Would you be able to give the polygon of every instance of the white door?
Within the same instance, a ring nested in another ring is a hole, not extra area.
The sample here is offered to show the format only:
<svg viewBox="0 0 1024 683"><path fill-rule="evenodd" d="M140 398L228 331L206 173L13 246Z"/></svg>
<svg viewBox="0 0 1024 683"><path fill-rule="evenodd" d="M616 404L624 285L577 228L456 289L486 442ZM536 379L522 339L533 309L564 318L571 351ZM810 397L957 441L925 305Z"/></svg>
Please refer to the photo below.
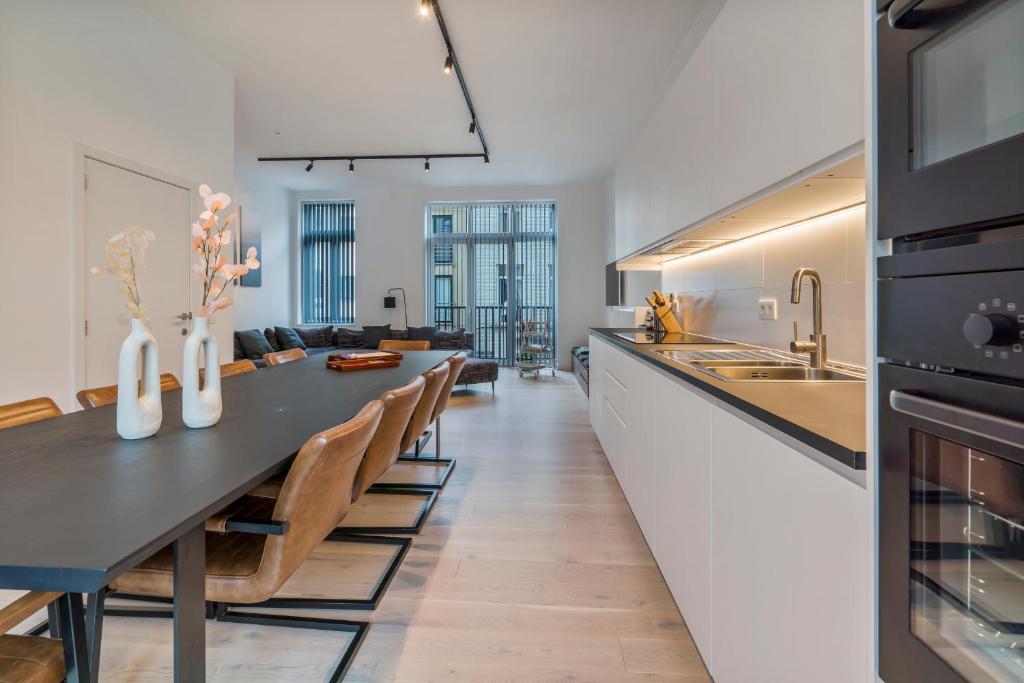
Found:
<svg viewBox="0 0 1024 683"><path fill-rule="evenodd" d="M85 251L86 267L83 271L85 298L85 387L112 385L117 382L117 360L120 346L129 329L118 320L125 310L119 284L115 279L90 275L87 267L106 263L104 247L110 236L132 225L140 225L154 232L156 240L148 249L145 262L137 271L141 297L158 344L160 372L172 372L181 379L184 338L189 333L190 289L190 191L186 188L91 158L86 158L85 209Z"/></svg>

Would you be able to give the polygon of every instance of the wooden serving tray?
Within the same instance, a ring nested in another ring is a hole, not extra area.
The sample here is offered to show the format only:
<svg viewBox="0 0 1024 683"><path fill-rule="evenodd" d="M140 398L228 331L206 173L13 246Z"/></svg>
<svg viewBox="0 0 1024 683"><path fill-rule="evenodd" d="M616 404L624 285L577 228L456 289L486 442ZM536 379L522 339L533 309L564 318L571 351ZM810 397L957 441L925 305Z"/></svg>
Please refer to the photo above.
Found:
<svg viewBox="0 0 1024 683"><path fill-rule="evenodd" d="M399 366L402 358L402 354L389 352L373 352L369 353L352 353L332 354L328 356L326 364L327 369L345 372L392 367Z"/></svg>

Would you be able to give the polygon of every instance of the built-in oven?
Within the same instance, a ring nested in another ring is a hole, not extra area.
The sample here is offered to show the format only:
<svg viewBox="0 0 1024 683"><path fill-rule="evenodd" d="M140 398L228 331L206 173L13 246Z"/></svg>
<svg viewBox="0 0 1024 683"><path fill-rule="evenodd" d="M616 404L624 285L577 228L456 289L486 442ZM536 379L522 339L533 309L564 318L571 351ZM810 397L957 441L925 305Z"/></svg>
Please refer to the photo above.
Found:
<svg viewBox="0 0 1024 683"><path fill-rule="evenodd" d="M895 0L880 3L877 28L878 146L878 238L902 237L943 230L962 230L983 225L995 226L1024 214L1024 0Z"/></svg>
<svg viewBox="0 0 1024 683"><path fill-rule="evenodd" d="M879 657L881 678L887 683L1004 683L1024 680L1024 269L976 272L977 262L955 254L982 246L1006 251L1017 242L989 246L982 238L968 246L941 248L885 257L879 262L878 303L879 354L885 359L879 368Z"/></svg>

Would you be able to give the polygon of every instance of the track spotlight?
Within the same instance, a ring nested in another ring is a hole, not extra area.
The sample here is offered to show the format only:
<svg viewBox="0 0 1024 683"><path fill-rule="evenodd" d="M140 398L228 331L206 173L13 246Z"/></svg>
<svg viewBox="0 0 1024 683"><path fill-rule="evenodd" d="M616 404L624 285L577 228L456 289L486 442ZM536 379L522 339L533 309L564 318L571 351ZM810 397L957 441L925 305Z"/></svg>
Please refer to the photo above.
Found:
<svg viewBox="0 0 1024 683"><path fill-rule="evenodd" d="M484 163L486 164L490 164L490 161L489 154L485 153L484 158Z"/></svg>
<svg viewBox="0 0 1024 683"><path fill-rule="evenodd" d="M419 10L420 16L427 16L429 13L432 5L431 0L421 0Z"/></svg>
<svg viewBox="0 0 1024 683"><path fill-rule="evenodd" d="M314 163L311 159L308 164L305 168L306 173L311 172L312 168L314 167Z"/></svg>
<svg viewBox="0 0 1024 683"><path fill-rule="evenodd" d="M424 168L424 172L430 173L430 166L429 159L425 159Z"/></svg>
<svg viewBox="0 0 1024 683"><path fill-rule="evenodd" d="M475 120L472 120L468 131L470 135L474 134L476 130L476 124Z"/></svg>
<svg viewBox="0 0 1024 683"><path fill-rule="evenodd" d="M350 174L354 174L355 168L354 164L354 160L350 160L349 165L349 172Z"/></svg>
<svg viewBox="0 0 1024 683"><path fill-rule="evenodd" d="M446 74L451 74L453 67L453 61L450 53L446 58L443 68L443 72Z"/></svg>

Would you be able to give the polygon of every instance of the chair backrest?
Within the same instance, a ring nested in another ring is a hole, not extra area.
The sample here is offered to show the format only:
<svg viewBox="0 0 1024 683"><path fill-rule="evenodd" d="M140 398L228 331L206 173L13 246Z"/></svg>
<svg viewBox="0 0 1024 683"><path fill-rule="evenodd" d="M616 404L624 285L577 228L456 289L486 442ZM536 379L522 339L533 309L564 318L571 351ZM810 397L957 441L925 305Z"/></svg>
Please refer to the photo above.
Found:
<svg viewBox="0 0 1024 683"><path fill-rule="evenodd" d="M118 386L114 385L85 389L78 391L76 397L83 408L89 409L116 403L118 395ZM162 392L181 388L179 381L172 373L165 373L160 375L160 388Z"/></svg>
<svg viewBox="0 0 1024 683"><path fill-rule="evenodd" d="M397 461L402 438L409 423L414 410L422 395L426 384L425 378L421 374L403 387L386 392L378 398L383 404L383 415L356 475L353 488L353 500L357 499L385 472Z"/></svg>
<svg viewBox="0 0 1024 683"><path fill-rule="evenodd" d="M307 355L303 349L295 348L276 352L267 353L263 355L263 359L267 367L272 367L293 361L307 358Z"/></svg>
<svg viewBox="0 0 1024 683"><path fill-rule="evenodd" d="M426 384L422 394L414 410L400 445L400 454L408 451L430 423L433 408L451 369L447 360L434 368L423 373Z"/></svg>
<svg viewBox="0 0 1024 683"><path fill-rule="evenodd" d="M274 507L273 520L288 523L287 533L277 536L268 536L255 581L255 591L263 594L247 596L255 602L272 596L310 554L335 528L348 511L352 500L353 480L363 457L383 414L383 404L379 399L368 403L356 416L344 423L312 436L299 451L289 469Z"/></svg>
<svg viewBox="0 0 1024 683"><path fill-rule="evenodd" d="M50 397L41 397L0 406L0 429L3 429L46 419L62 415L62 411Z"/></svg>
<svg viewBox="0 0 1024 683"><path fill-rule="evenodd" d="M450 372L440 393L434 407L430 421L432 422L437 419L446 408L455 384L463 367L468 359L468 355L463 351L449 358L447 362L450 364Z"/></svg>
<svg viewBox="0 0 1024 683"><path fill-rule="evenodd" d="M220 365L220 374L222 378L237 375L243 374L257 370L256 366L250 359L244 359ZM199 375L201 382L205 380L205 368L199 368Z"/></svg>
<svg viewBox="0 0 1024 683"><path fill-rule="evenodd" d="M378 349L382 351L425 351L430 349L430 342L427 340L397 340L387 339L380 342Z"/></svg>

